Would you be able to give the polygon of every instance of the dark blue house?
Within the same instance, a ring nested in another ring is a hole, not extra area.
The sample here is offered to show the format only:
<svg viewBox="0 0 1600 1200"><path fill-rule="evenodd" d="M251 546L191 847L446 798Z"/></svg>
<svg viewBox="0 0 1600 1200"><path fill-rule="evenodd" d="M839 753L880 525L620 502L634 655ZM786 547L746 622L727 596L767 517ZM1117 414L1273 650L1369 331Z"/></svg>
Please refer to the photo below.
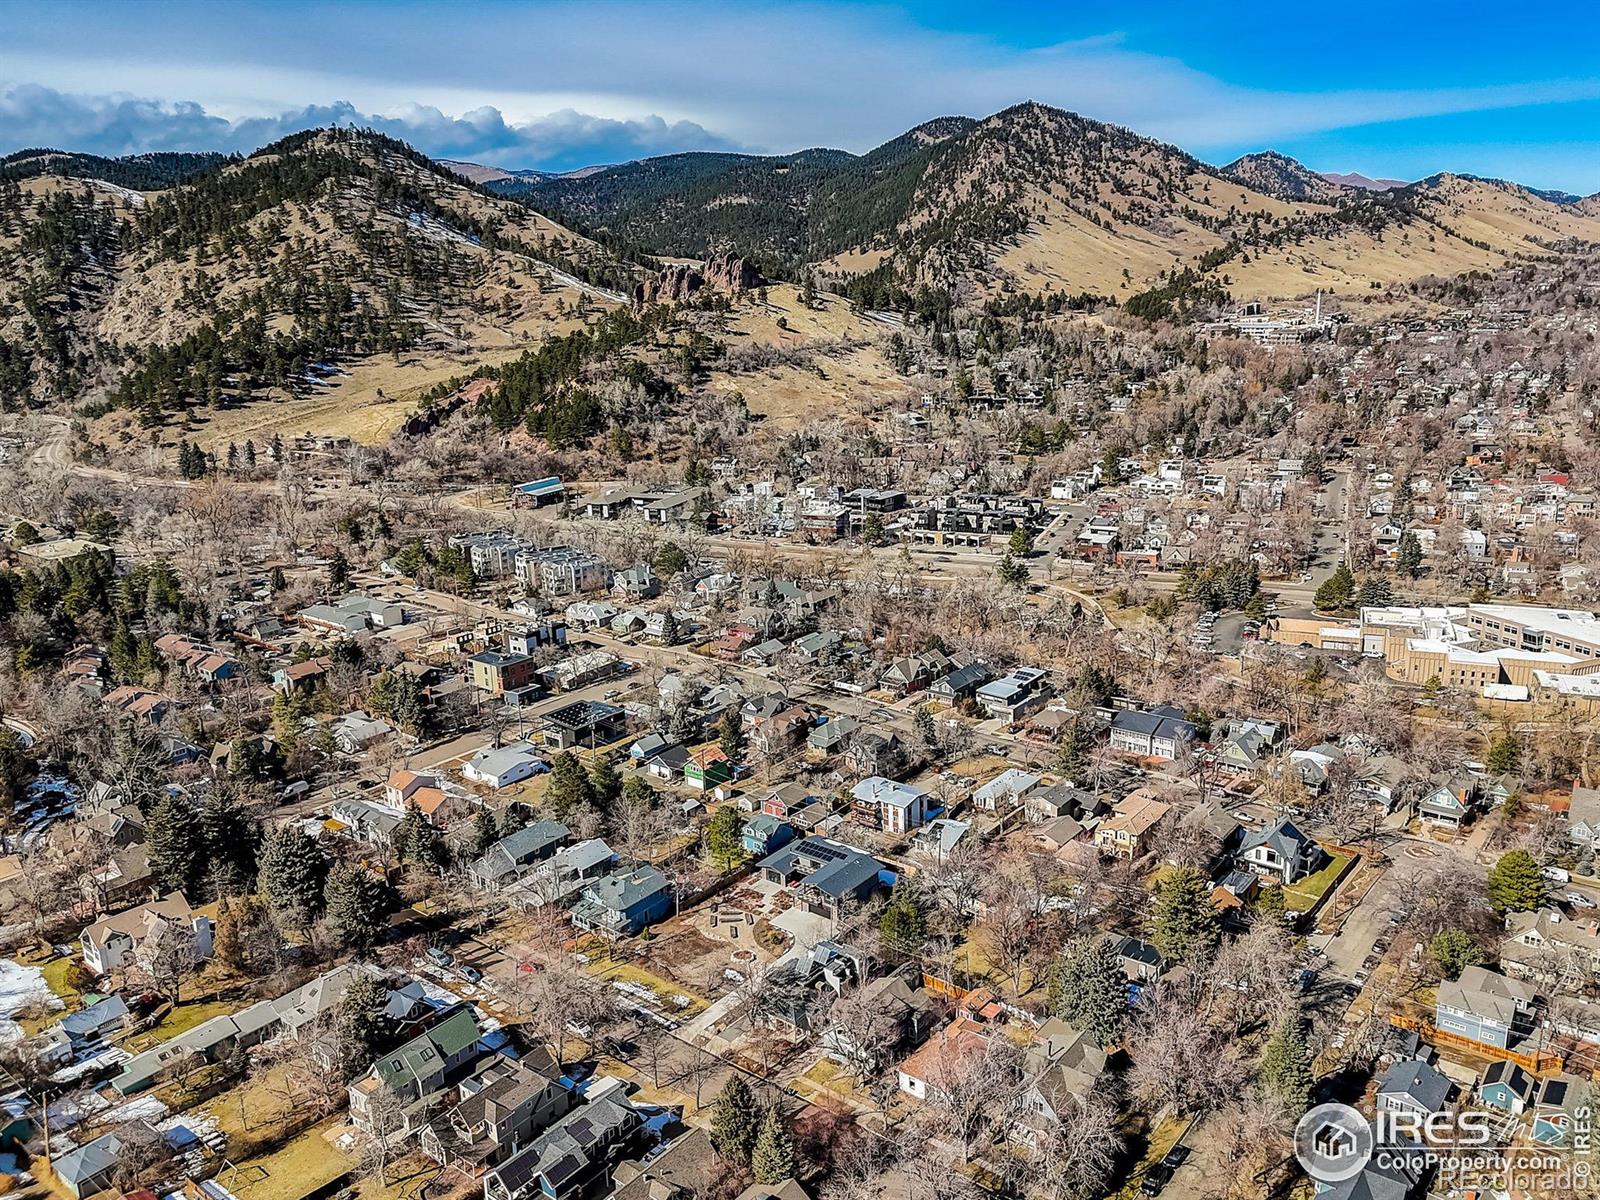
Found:
<svg viewBox="0 0 1600 1200"><path fill-rule="evenodd" d="M742 832L743 849L752 856L769 854L792 841L795 835L794 827L774 815L759 813L745 821Z"/></svg>

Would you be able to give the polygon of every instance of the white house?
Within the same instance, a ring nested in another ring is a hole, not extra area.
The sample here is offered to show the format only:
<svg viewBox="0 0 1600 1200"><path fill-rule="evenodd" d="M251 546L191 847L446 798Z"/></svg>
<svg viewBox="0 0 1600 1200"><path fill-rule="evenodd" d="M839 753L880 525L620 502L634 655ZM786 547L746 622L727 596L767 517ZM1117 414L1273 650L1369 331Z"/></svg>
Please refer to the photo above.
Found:
<svg viewBox="0 0 1600 1200"><path fill-rule="evenodd" d="M549 764L531 744L520 742L497 748L484 747L462 766L462 776L470 781L480 783L495 789L506 787L549 770Z"/></svg>
<svg viewBox="0 0 1600 1200"><path fill-rule="evenodd" d="M929 794L915 786L879 776L870 776L857 783L851 792L860 813L875 812L877 824L886 832L904 833L923 824L927 819Z"/></svg>
<svg viewBox="0 0 1600 1200"><path fill-rule="evenodd" d="M1008 768L973 793L974 805L986 811L1005 811L1015 807L1026 797L1042 785L1040 776L1015 768Z"/></svg>
<svg viewBox="0 0 1600 1200"><path fill-rule="evenodd" d="M1276 875L1286 886L1315 871L1321 862L1322 851L1315 841L1300 831L1286 818L1280 818L1264 830L1246 836L1237 857L1248 867L1258 873Z"/></svg>
<svg viewBox="0 0 1600 1200"><path fill-rule="evenodd" d="M103 974L140 961L155 952L169 936L175 936L189 943L195 962L209 959L212 952L212 923L209 918L192 912L186 899L181 893L173 892L159 900L97 921L83 931L81 940L83 961L93 972Z"/></svg>

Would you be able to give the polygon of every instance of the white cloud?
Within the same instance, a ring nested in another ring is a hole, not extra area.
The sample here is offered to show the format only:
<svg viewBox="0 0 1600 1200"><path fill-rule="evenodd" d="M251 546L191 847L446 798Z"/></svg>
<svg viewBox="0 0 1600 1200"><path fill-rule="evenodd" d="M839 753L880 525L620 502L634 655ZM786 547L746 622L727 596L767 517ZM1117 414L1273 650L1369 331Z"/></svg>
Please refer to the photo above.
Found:
<svg viewBox="0 0 1600 1200"><path fill-rule="evenodd" d="M322 126L370 127L407 141L435 156L571 166L681 151L732 148L731 142L690 121L668 121L652 113L618 120L563 108L523 122L511 122L495 107L482 105L453 117L430 105L405 104L387 113L368 113L345 101L228 121L192 101L167 101L120 95L72 95L34 84L0 85L0 145L45 146L116 155L152 150L252 150L295 131Z"/></svg>

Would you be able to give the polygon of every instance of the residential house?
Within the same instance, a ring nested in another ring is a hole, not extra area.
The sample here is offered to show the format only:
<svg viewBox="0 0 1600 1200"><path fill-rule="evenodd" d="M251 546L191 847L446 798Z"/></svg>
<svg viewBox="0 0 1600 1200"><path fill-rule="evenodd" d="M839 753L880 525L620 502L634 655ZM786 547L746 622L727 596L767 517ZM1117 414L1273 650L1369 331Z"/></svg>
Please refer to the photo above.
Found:
<svg viewBox="0 0 1600 1200"><path fill-rule="evenodd" d="M975 807L988 812L1007 812L1021 804L1029 795L1042 787L1043 781L1040 776L1014 767L1008 768L974 791L972 798Z"/></svg>
<svg viewBox="0 0 1600 1200"><path fill-rule="evenodd" d="M528 655L486 650L473 655L467 660L472 683L479 690L495 695L519 691L536 681L537 661Z"/></svg>
<svg viewBox="0 0 1600 1200"><path fill-rule="evenodd" d="M407 803L413 799L420 790L438 788L438 779L433 774L413 771L408 769L397 769L391 773L385 783L384 798L387 804L398 811L403 811Z"/></svg>
<svg viewBox="0 0 1600 1200"><path fill-rule="evenodd" d="M741 840L744 851L751 856L766 856L794 839L795 831L788 823L775 816L763 812L756 814L745 821L741 833Z"/></svg>
<svg viewBox="0 0 1600 1200"><path fill-rule="evenodd" d="M659 870L646 866L632 871L604 877L587 885L571 913L571 920L576 927L619 935L633 935L670 914L674 904L674 892L671 884Z"/></svg>
<svg viewBox="0 0 1600 1200"><path fill-rule="evenodd" d="M373 717L361 709L341 715L330 722L328 728L337 749L346 754L357 754L394 733L394 727L384 720Z"/></svg>
<svg viewBox="0 0 1600 1200"><path fill-rule="evenodd" d="M970 822L946 818L938 818L927 823L915 832L911 840L910 849L912 853L917 854L935 863L945 863L970 829Z"/></svg>
<svg viewBox="0 0 1600 1200"><path fill-rule="evenodd" d="M498 1055L492 1056L481 1069L458 1085L455 1103L420 1129L419 1147L435 1161L475 1179L525 1149L535 1137L573 1109L581 1101L576 1089L563 1075L549 1055L541 1051L515 1060Z"/></svg>
<svg viewBox="0 0 1600 1200"><path fill-rule="evenodd" d="M953 665L948 656L938 651L931 651L894 660L880 678L880 686L901 696L922 690L939 677L949 672Z"/></svg>
<svg viewBox="0 0 1600 1200"><path fill-rule="evenodd" d="M1002 719L1012 725L1045 704L1049 695L1047 676L1043 670L1030 667L1016 667L1006 675L978 687L973 694L977 704L989 717Z"/></svg>
<svg viewBox="0 0 1600 1200"><path fill-rule="evenodd" d="M1511 975L1560 987L1565 990L1580 990L1600 972L1600 921L1586 916L1565 917L1557 907L1549 906L1533 912L1512 912L1506 916L1506 935L1499 952L1500 965Z"/></svg>
<svg viewBox="0 0 1600 1200"><path fill-rule="evenodd" d="M1496 1060L1486 1067L1478 1086L1480 1100L1487 1106L1514 1115L1520 1115L1531 1102L1537 1086L1536 1081L1521 1066L1510 1060Z"/></svg>
<svg viewBox="0 0 1600 1200"><path fill-rule="evenodd" d="M502 884L501 891L508 899L529 907L538 907L561 902L581 892L586 886L603 878L610 872L616 861L616 855L602 839L595 838L562 847L543 861L537 861L528 869L518 872L510 882Z"/></svg>
<svg viewBox="0 0 1600 1200"><path fill-rule="evenodd" d="M1480 966L1465 968L1458 981L1442 981L1436 992L1435 1025L1438 1030L1502 1049L1512 1048L1532 1033L1536 993L1530 985L1510 979Z"/></svg>
<svg viewBox="0 0 1600 1200"><path fill-rule="evenodd" d="M937 1097L941 1081L960 1076L968 1063L974 1063L986 1052L990 1038L999 1034L1006 1012L989 988L978 988L963 997L955 1017L898 1066L897 1075L900 1090L920 1101Z"/></svg>
<svg viewBox="0 0 1600 1200"><path fill-rule="evenodd" d="M1378 1110L1413 1114L1422 1117L1443 1111L1452 1087L1450 1079L1421 1058L1394 1062L1377 1081L1375 1105Z"/></svg>
<svg viewBox="0 0 1600 1200"><path fill-rule="evenodd" d="M643 1123L641 1115L618 1093L612 1092L577 1106L536 1136L528 1146L483 1175L483 1200L569 1200L584 1194L601 1179L632 1142Z"/></svg>
<svg viewBox="0 0 1600 1200"><path fill-rule="evenodd" d="M482 1045L482 1032L470 1008L460 1008L436 1025L392 1051L378 1058L365 1074L348 1086L350 1121L360 1131L370 1135L376 1121L391 1121L392 1115L384 1110L383 1095L394 1094L406 1108L400 1133L414 1132L412 1119L440 1094L466 1076L469 1068L486 1052Z"/></svg>
<svg viewBox="0 0 1600 1200"><path fill-rule="evenodd" d="M1161 706L1148 711L1124 710L1114 713L1110 726L1109 741L1111 748L1121 752L1164 761L1172 761L1182 756L1195 739L1197 729L1179 710L1168 706Z"/></svg>
<svg viewBox="0 0 1600 1200"><path fill-rule="evenodd" d="M850 907L863 902L884 888L884 865L869 854L828 838L812 835L783 847L757 864L765 880L793 888L801 905L809 912L836 920Z"/></svg>
<svg viewBox="0 0 1600 1200"><path fill-rule="evenodd" d="M989 682L994 677L992 672L983 662L977 662L957 668L934 680L926 689L930 698L948 706L973 698L980 687Z"/></svg>
<svg viewBox="0 0 1600 1200"><path fill-rule="evenodd" d="M1418 800L1418 812L1423 820L1439 825L1460 829L1472 819L1477 793L1477 778L1466 771L1460 771L1449 775L1437 777L1426 786Z"/></svg>
<svg viewBox="0 0 1600 1200"><path fill-rule="evenodd" d="M1542 1080L1534 1105L1534 1116L1530 1131L1532 1141L1542 1146L1571 1146L1580 1153L1586 1153L1593 1091L1591 1083L1573 1076L1565 1075Z"/></svg>
<svg viewBox="0 0 1600 1200"><path fill-rule="evenodd" d="M1116 805L1109 816L1096 828L1094 841L1096 847L1103 852L1131 859L1139 858L1149 851L1155 832L1171 811L1171 806L1150 796L1135 792Z"/></svg>
<svg viewBox="0 0 1600 1200"><path fill-rule="evenodd" d="M470 866L469 871L475 886L485 891L498 891L530 872L535 866L551 857L570 835L567 827L559 822L541 819L498 840Z"/></svg>
<svg viewBox="0 0 1600 1200"><path fill-rule="evenodd" d="M1318 869L1324 856L1323 852L1314 840L1302 832L1286 817L1280 817L1265 829L1247 834L1240 846L1238 858L1246 867L1260 874L1276 876L1284 885L1290 885Z"/></svg>
<svg viewBox="0 0 1600 1200"><path fill-rule="evenodd" d="M592 749L608 745L626 732L627 714L623 709L597 701L579 700L544 715L541 739L546 746L559 751L583 747Z"/></svg>
<svg viewBox="0 0 1600 1200"><path fill-rule="evenodd" d="M302 624L319 631L344 634L363 633L373 629L391 629L405 624L406 614L402 604L378 600L359 593L352 593L326 604L313 605L301 611L298 617Z"/></svg>
<svg viewBox="0 0 1600 1200"><path fill-rule="evenodd" d="M1571 790L1567 814L1568 838L1575 846L1600 852L1600 789L1584 787L1575 780Z"/></svg>
<svg viewBox="0 0 1600 1200"><path fill-rule="evenodd" d="M851 790L857 817L864 824L892 833L907 833L927 821L930 807L930 794L919 787L880 776L871 776L858 782Z"/></svg>
<svg viewBox="0 0 1600 1200"><path fill-rule="evenodd" d="M696 791L713 790L732 780L735 768L718 742L713 742L701 747L689 755L683 769L683 779L685 786Z"/></svg>
<svg viewBox="0 0 1600 1200"><path fill-rule="evenodd" d="M486 747L478 752L462 766L462 776L471 781L498 790L550 770L550 765L530 743L520 742L496 748Z"/></svg>
<svg viewBox="0 0 1600 1200"><path fill-rule="evenodd" d="M161 899L115 915L104 917L87 927L81 937L82 957L88 968L98 974L105 974L132 964L145 962L170 939L175 938L185 945L196 964L211 958L213 926L210 918L193 912L183 894L174 891Z"/></svg>
<svg viewBox="0 0 1600 1200"><path fill-rule="evenodd" d="M1104 1050L1083 1032L1056 1017L1051 1017L1039 1027L1024 1056L1024 1073L1027 1080L1021 1103L1022 1113L1017 1122L1017 1133L1028 1142L1047 1136L1055 1129L1072 1124L1086 1101L1099 1086L1107 1071L1108 1060Z"/></svg>
<svg viewBox="0 0 1600 1200"><path fill-rule="evenodd" d="M124 1147L130 1141L128 1133L112 1131L49 1159L47 1165L69 1195L76 1200L81 1200L112 1188L117 1170L123 1159ZM145 1128L151 1136L160 1136L146 1123Z"/></svg>
<svg viewBox="0 0 1600 1200"><path fill-rule="evenodd" d="M855 734L860 730L861 724L857 718L845 714L825 719L808 733L806 740L808 751L826 757L841 753L848 747Z"/></svg>

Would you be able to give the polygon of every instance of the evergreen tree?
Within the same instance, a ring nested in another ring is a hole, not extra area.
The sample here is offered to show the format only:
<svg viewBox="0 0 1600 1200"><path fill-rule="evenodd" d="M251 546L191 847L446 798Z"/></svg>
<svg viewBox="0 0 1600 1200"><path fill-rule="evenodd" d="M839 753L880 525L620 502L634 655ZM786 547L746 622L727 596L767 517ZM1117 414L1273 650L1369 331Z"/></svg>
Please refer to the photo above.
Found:
<svg viewBox="0 0 1600 1200"><path fill-rule="evenodd" d="M1520 742L1512 730L1506 728L1491 744L1485 757L1485 766L1494 776L1513 774L1520 769L1522 754Z"/></svg>
<svg viewBox="0 0 1600 1200"><path fill-rule="evenodd" d="M1263 1050L1260 1071L1262 1082L1291 1116L1304 1112L1309 1102L1312 1083L1311 1056L1307 1045L1301 1017L1296 1013L1285 1016L1279 1021Z"/></svg>
<svg viewBox="0 0 1600 1200"><path fill-rule="evenodd" d="M921 948L927 936L927 917L922 906L921 899L914 886L904 875L896 882L889 901L879 916L879 932L885 944L894 951L906 954L914 953Z"/></svg>
<svg viewBox="0 0 1600 1200"><path fill-rule="evenodd" d="M1373 574L1363 579L1358 590L1355 602L1358 607L1381 607L1393 604L1393 590L1387 576Z"/></svg>
<svg viewBox="0 0 1600 1200"><path fill-rule="evenodd" d="M1025 525L1018 525L1012 532L1008 541L1008 548L1009 552L1019 558L1025 557L1033 551L1034 545L1034 537Z"/></svg>
<svg viewBox="0 0 1600 1200"><path fill-rule="evenodd" d="M342 592L348 585L350 573L350 564L341 550L336 550L330 560L327 569L329 586L333 592Z"/></svg>
<svg viewBox="0 0 1600 1200"><path fill-rule="evenodd" d="M736 1070L721 1090L714 1104L710 1135L713 1147L722 1159L741 1164L748 1164L760 1133L761 1115L752 1090Z"/></svg>
<svg viewBox="0 0 1600 1200"><path fill-rule="evenodd" d="M1127 979L1111 938L1086 936L1071 941L1062 949L1049 978L1049 995L1052 1008L1056 1015L1087 1034L1103 1047L1116 1044L1122 1037L1127 1011Z"/></svg>
<svg viewBox="0 0 1600 1200"><path fill-rule="evenodd" d="M1171 870L1161 881L1156 903L1153 941L1168 962L1191 962L1207 954L1219 941L1217 913L1212 905L1206 879L1194 868L1181 867Z"/></svg>
<svg viewBox="0 0 1600 1200"><path fill-rule="evenodd" d="M230 796L214 786L198 809L198 817L205 856L205 870L221 890L236 893L244 890L257 876L257 857L261 837L259 827Z"/></svg>
<svg viewBox="0 0 1600 1200"><path fill-rule="evenodd" d="M1332 574L1317 588L1314 598L1315 607L1324 611L1340 611L1350 608L1353 602L1355 588L1353 574L1346 563L1341 562Z"/></svg>
<svg viewBox="0 0 1600 1200"><path fill-rule="evenodd" d="M259 888L279 912L293 925L302 929L310 926L324 911L329 864L321 849L310 836L289 826L278 826L266 836L260 852Z"/></svg>
<svg viewBox="0 0 1600 1200"><path fill-rule="evenodd" d="M435 828L414 801L408 801L404 814L391 835L391 843L401 861L411 863L426 870L438 869L447 862L447 849L439 830Z"/></svg>
<svg viewBox="0 0 1600 1200"><path fill-rule="evenodd" d="M1086 775L1094 745L1094 736L1084 722L1075 719L1064 734L1056 758L1056 770L1070 781L1082 780Z"/></svg>
<svg viewBox="0 0 1600 1200"><path fill-rule="evenodd" d="M622 780L610 753L599 753L591 761L589 772L590 791L593 803L606 811L611 810L620 800L622 793Z"/></svg>
<svg viewBox="0 0 1600 1200"><path fill-rule="evenodd" d="M287 589L287 580L282 567L275 565L269 573L268 579L269 587L274 594L278 594Z"/></svg>
<svg viewBox="0 0 1600 1200"><path fill-rule="evenodd" d="M472 833L469 845L474 857L480 857L500 839L500 835L494 815L491 810L485 807L478 810L474 817Z"/></svg>
<svg viewBox="0 0 1600 1200"><path fill-rule="evenodd" d="M669 608L663 615L662 633L660 639L663 644L669 646L678 644L683 638L681 624L674 611Z"/></svg>
<svg viewBox="0 0 1600 1200"><path fill-rule="evenodd" d="M713 859L725 872L743 857L742 831L743 821L737 807L731 804L725 804L717 809L707 829L706 840L707 848Z"/></svg>
<svg viewBox="0 0 1600 1200"><path fill-rule="evenodd" d="M335 1012L333 1022L342 1076L347 1083L365 1073L378 1054L387 1051L394 1039L394 1029L385 1012L389 998L389 987L382 979L360 972L348 984Z"/></svg>
<svg viewBox="0 0 1600 1200"><path fill-rule="evenodd" d="M1443 930L1434 936L1428 944L1428 955L1446 980L1456 980L1467 967L1480 964L1484 961L1482 952L1475 939L1468 933L1459 929Z"/></svg>
<svg viewBox="0 0 1600 1200"><path fill-rule="evenodd" d="M926 705L916 707L913 719L914 732L919 747L930 760L936 761L940 758L942 751L936 722L932 710Z"/></svg>
<svg viewBox="0 0 1600 1200"><path fill-rule="evenodd" d="M545 805L557 820L566 821L575 813L593 806L590 781L576 755L569 751L561 751L553 760L549 786L545 795Z"/></svg>
<svg viewBox="0 0 1600 1200"><path fill-rule="evenodd" d="M776 1103L766 1109L752 1150L750 1163L755 1181L759 1184L774 1185L793 1177L795 1170L795 1156L793 1140L788 1124Z"/></svg>
<svg viewBox="0 0 1600 1200"><path fill-rule="evenodd" d="M1498 914L1516 911L1534 911L1544 901L1545 883L1536 861L1527 850L1517 849L1505 853L1490 871L1487 882L1487 897Z"/></svg>
<svg viewBox="0 0 1600 1200"><path fill-rule="evenodd" d="M332 931L344 947L358 951L369 949L381 936L394 905L393 889L367 869L354 864L338 864L329 874L325 892L327 918Z"/></svg>
<svg viewBox="0 0 1600 1200"><path fill-rule="evenodd" d="M149 810L146 823L146 836L150 869L163 891L179 891L190 897L197 896L206 861L204 836L198 812L184 793L168 793Z"/></svg>
<svg viewBox="0 0 1600 1200"><path fill-rule="evenodd" d="M1396 568L1409 578L1414 579L1420 575L1423 558L1420 542L1414 532L1406 531L1400 538L1396 552Z"/></svg>
<svg viewBox="0 0 1600 1200"><path fill-rule="evenodd" d="M1026 565L1020 562L1009 548L1003 555L996 569L996 577L1001 586L1015 588L1026 588L1030 580L1030 574Z"/></svg>
<svg viewBox="0 0 1600 1200"><path fill-rule="evenodd" d="M734 769L743 763L746 750L746 738L740 713L737 707L730 707L724 713L718 724L718 739L720 747Z"/></svg>
<svg viewBox="0 0 1600 1200"><path fill-rule="evenodd" d="M526 806L517 802L512 802L502 809L499 816L499 834L502 839L526 827L530 821L530 813Z"/></svg>

